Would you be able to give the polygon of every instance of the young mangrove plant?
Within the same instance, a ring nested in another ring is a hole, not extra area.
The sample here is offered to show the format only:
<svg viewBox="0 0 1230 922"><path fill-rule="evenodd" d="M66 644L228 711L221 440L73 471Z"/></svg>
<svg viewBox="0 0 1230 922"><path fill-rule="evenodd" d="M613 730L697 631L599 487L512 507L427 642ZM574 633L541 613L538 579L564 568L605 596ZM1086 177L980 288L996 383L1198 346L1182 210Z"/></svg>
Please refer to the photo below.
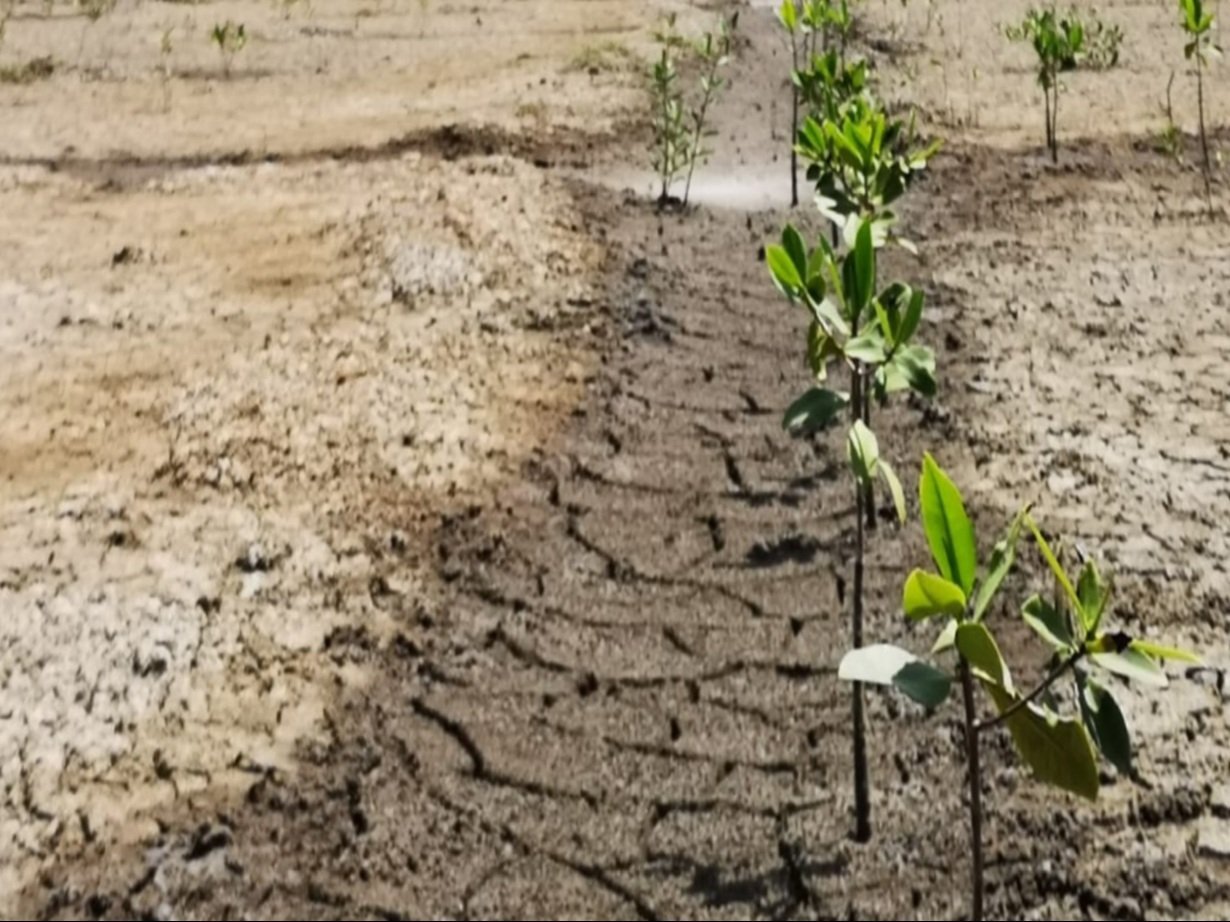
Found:
<svg viewBox="0 0 1230 922"><path fill-rule="evenodd" d="M659 205L664 206L672 202L671 189L680 175L685 177L684 193L680 203L686 207L697 164L708 159L712 152L705 145L706 138L713 136L708 121L711 108L725 86L725 81L720 72L728 63L738 19L738 13L721 21L717 32L708 32L691 43L676 31L676 17L672 14L666 18L664 28L655 33L660 53L650 71L650 91L652 108L653 152L652 164L659 181ZM683 67L699 70L695 92L685 94L681 72Z"/></svg>
<svg viewBox="0 0 1230 922"><path fill-rule="evenodd" d="M1211 58L1221 55L1221 49L1213 40L1214 14L1206 9L1203 0L1179 0L1182 17L1182 25L1186 34L1184 53L1187 60L1192 61L1197 83L1197 103L1202 159L1202 169L1208 208L1212 212L1212 199L1211 178L1212 168L1207 139L1204 98L1204 72Z"/></svg>
<svg viewBox="0 0 1230 922"><path fill-rule="evenodd" d="M855 233L853 245L840 256L823 237L809 250L797 230L787 225L779 244L766 247L766 260L776 286L791 303L803 306L809 316L806 357L814 384L787 409L782 424L793 432L814 432L828 428L847 410L851 420L846 450L854 477L856 534L851 601L851 642L856 649L863 644L865 525L873 480L884 479L899 517L904 519L905 507L901 486L889 462L883 458L868 421L869 403L863 396L874 391L883 401L893 392L909 389L930 397L935 391L935 363L932 351L913 342L925 306L923 293L899 282L880 289L872 221L863 221ZM867 841L871 834L870 784L867 761L862 685L855 683L852 704L853 748L856 840ZM827 387L830 364L844 364L850 372L849 393Z"/></svg>
<svg viewBox="0 0 1230 922"><path fill-rule="evenodd" d="M945 703L954 684L960 685L963 710L965 757L968 772L972 919L983 920L982 779L980 740L982 735L1006 727L1021 758L1040 782L1095 800L1099 789L1098 751L1124 776L1133 777L1130 734L1123 712L1112 693L1113 679L1160 687L1167 682L1160 660L1199 661L1184 650L1158 645L1105 626L1111 592L1095 564L1087 560L1074 581L1026 508L1019 512L980 568L977 541L960 492L929 454L924 457L919 483L921 521L937 572L915 569L905 581L901 608L912 623L941 618L946 624L931 650L934 657L955 655L955 667L936 666L899 647L883 643L852 650L842 659L838 676L852 682L891 685L930 711ZM1055 604L1038 594L1027 597L1020 609L1024 621L1048 646L1051 658L1042 678L1030 691L1017 687L988 623L993 603L1014 563L1019 538L1028 530L1059 588ZM995 715L980 719L975 686L981 686L991 700Z"/></svg>
<svg viewBox="0 0 1230 922"><path fill-rule="evenodd" d="M1021 23L1004 28L1009 40L1029 42L1034 49L1038 64L1037 80L1044 93L1045 138L1053 162L1058 162L1058 143L1057 134L1059 102L1061 87L1060 74L1074 70L1081 64L1098 69L1106 69L1117 64L1123 35L1119 26L1105 23L1093 13L1081 13L1074 8L1061 15L1052 7L1030 9Z"/></svg>
<svg viewBox="0 0 1230 922"><path fill-rule="evenodd" d="M888 116L866 95L846 97L847 103L836 117L808 117L799 133L798 148L802 157L809 162L808 178L815 183L817 203L822 213L839 228L848 245L862 222L871 222L877 246L892 240L913 251L910 241L895 236L896 215L890 206L900 198L942 144L938 140L925 147L915 147L913 123ZM865 84L865 72L842 69L840 78L850 88Z"/></svg>
<svg viewBox="0 0 1230 922"><path fill-rule="evenodd" d="M833 21L832 0L782 0L777 18L789 37L791 54L791 156L790 160L791 178L791 204L793 208L799 203L798 184L798 154L795 143L799 128L801 104L807 99L803 83L804 75L814 68L813 60L817 53L817 42L821 41L823 50L828 51L829 34ZM834 60L839 56L833 51Z"/></svg>
<svg viewBox="0 0 1230 922"><path fill-rule="evenodd" d="M210 34L211 41L218 49L222 59L224 76L229 79L231 75L234 57L246 46L248 38L245 25L241 23L237 24L228 19L225 23L215 25Z"/></svg>

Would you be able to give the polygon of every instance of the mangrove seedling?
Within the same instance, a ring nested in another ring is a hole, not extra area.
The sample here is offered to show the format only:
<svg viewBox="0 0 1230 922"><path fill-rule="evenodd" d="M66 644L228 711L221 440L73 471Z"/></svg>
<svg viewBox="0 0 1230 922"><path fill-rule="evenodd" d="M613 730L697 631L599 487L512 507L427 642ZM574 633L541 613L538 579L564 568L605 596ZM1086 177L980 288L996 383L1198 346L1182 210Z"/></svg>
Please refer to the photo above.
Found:
<svg viewBox="0 0 1230 922"><path fill-rule="evenodd" d="M798 148L801 156L810 163L808 176L816 185L816 200L821 212L837 226L848 245L863 221L871 222L877 247L892 240L913 251L912 244L892 233L897 218L890 206L901 197L942 144L938 140L925 147L914 147L914 123L890 117L864 96L853 96L838 118L808 118L800 130ZM842 80L865 82L865 73L842 70Z"/></svg>
<svg viewBox="0 0 1230 922"><path fill-rule="evenodd" d="M1005 27L1005 35L1012 41L1024 41L1032 44L1037 60L1037 80L1044 93L1045 138L1053 162L1058 162L1058 145L1057 134L1059 101L1061 88L1060 74L1073 70L1082 64L1098 69L1106 69L1118 63L1120 46L1123 36L1121 28L1104 22L1093 12L1081 13L1074 8L1061 15L1051 7L1030 9L1021 23Z"/></svg>
<svg viewBox="0 0 1230 922"><path fill-rule="evenodd" d="M658 59L651 65L650 90L652 108L653 152L652 163L659 182L659 207L671 203L671 188L682 174L685 178L684 194L680 202L684 207L688 204L692 182L697 164L709 158L711 152L705 145L705 139L713 135L707 123L711 107L726 84L719 71L728 63L739 15L723 19L717 32L708 32L695 42L689 42L678 33L675 27L676 17L672 14L665 19L665 27L657 32L655 37L660 47ZM700 69L696 91L690 98L684 92L680 69L684 64Z"/></svg>
<svg viewBox="0 0 1230 922"><path fill-rule="evenodd" d="M1184 53L1187 60L1192 61L1197 83L1197 103L1202 159L1202 166L1207 205L1212 212L1211 172L1212 168L1207 139L1204 98L1204 73L1210 58L1220 56L1222 50L1213 40L1214 14L1206 9L1203 0L1179 0L1182 17L1182 25L1186 34Z"/></svg>
<svg viewBox="0 0 1230 922"><path fill-rule="evenodd" d="M853 682L891 685L930 711L946 702L955 680L961 687L969 798L972 919L983 920L982 782L980 737L1002 726L1008 730L1017 752L1037 780L1091 800L1097 798L1100 778L1095 752L1099 752L1126 777L1133 777L1130 735L1124 715L1111 690L1116 679L1157 687L1167 684L1160 660L1199 661L1192 653L1159 645L1104 626L1111 593L1094 563L1086 561L1077 579L1073 580L1025 507L1018 513L981 567L975 534L959 490L929 454L924 456L919 484L920 518L937 572L915 569L903 584L902 609L912 623L938 618L946 623L931 651L936 657L955 650L955 671L928 663L899 647L883 643L850 651L840 663L839 677ZM994 601L1014 563L1019 538L1028 529L1059 588L1056 604L1032 594L1020 608L1025 623L1050 647L1050 663L1041 680L1028 692L1017 687L987 621ZM991 699L996 716L980 719L975 693L979 684ZM1060 682L1072 678L1070 693L1063 696ZM1074 703L1065 708L1057 702L1063 697Z"/></svg>
<svg viewBox="0 0 1230 922"><path fill-rule="evenodd" d="M904 499L898 479L881 452L869 425L869 402L863 397L874 390L883 401L892 392L909 389L930 397L935 391L935 357L929 348L912 343L923 311L924 294L898 282L878 290L876 252L871 221L863 221L855 234L853 246L840 255L822 237L809 252L799 232L789 225L783 232L780 245L766 246L766 259L776 287L793 303L803 305L809 316L806 359L814 384L786 410L782 425L794 432L812 432L828 428L848 409L851 421L846 448L854 478L856 529L851 618L851 644L857 649L863 644L865 525L873 480L884 479L900 519L905 517ZM854 684L852 710L856 840L867 841L871 834L870 784L867 761L862 685ZM851 387L848 393L827 387L830 364L845 364L849 370Z"/></svg>
<svg viewBox="0 0 1230 922"><path fill-rule="evenodd" d="M248 38L244 23L237 24L230 20L222 24L215 24L210 35L212 43L218 48L223 64L224 77L230 79L234 57L246 46Z"/></svg>

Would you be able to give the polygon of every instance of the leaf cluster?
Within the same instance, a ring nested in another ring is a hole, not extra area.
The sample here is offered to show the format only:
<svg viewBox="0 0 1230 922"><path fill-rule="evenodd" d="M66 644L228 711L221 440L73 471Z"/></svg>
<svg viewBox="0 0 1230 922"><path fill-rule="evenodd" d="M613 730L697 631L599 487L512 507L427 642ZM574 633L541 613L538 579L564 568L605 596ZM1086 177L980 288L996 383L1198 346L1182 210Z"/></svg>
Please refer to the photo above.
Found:
<svg viewBox="0 0 1230 922"><path fill-rule="evenodd" d="M1026 507L1016 515L983 564L979 563L976 536L958 489L930 455L925 455L919 485L921 520L936 570L913 570L904 584L901 606L907 619L916 622L939 619L945 624L931 650L936 657L954 649L990 697L999 716L975 728L979 731L1002 723L1009 731L1019 754L1038 780L1091 799L1097 797L1099 781L1096 751L1126 775L1132 775L1131 738L1124 714L1113 693L1113 679L1162 688L1167 682L1161 660L1199 661L1193 654L1105 628L1111 591L1093 560L1086 560L1074 580ZM1017 687L987 620L993 603L1015 562L1017 546L1027 531L1054 578L1057 591L1052 601L1041 593L1032 594L1019 606L1022 619L1049 650L1050 672L1040 685L1028 694ZM891 645L878 645L849 652L843 660L838 674L849 680L892 685L930 710L947 700L953 683L953 672ZM1059 706L1054 688L1071 673L1075 714Z"/></svg>

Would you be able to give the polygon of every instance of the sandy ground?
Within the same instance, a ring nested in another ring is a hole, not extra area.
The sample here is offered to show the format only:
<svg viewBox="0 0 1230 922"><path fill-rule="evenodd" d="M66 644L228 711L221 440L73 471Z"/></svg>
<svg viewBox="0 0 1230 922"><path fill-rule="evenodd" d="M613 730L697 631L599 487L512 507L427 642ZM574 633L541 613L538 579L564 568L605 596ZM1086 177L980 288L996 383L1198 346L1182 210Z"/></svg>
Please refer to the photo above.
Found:
<svg viewBox="0 0 1230 922"><path fill-rule="evenodd" d="M0 464L0 908L47 918L961 918L966 876L955 714L925 718L887 695L871 700L877 838L867 847L849 841L847 697L836 681L852 520L838 445L786 438L777 417L802 380L794 318L769 287L756 250L787 218L781 145L783 49L764 10L745 11L743 44L698 211L664 218L619 188L640 152L634 55L646 53L647 4L576 0L381 6L145 3L89 25L60 6L19 5L0 63L49 52L64 64L49 81L0 88L6 131L0 146ZM925 284L931 304L923 336L940 350L942 392L934 405L902 404L876 426L901 472L933 449L966 487L984 539L1020 500L1117 570L1117 617L1205 650L1214 668L1183 674L1164 695L1130 697L1143 783L1107 776L1103 801L1093 808L1032 787L1001 744L988 754L990 906L995 918L1216 919L1230 915L1230 731L1220 691L1227 650L1227 292L1225 186L1215 219L1205 214L1190 135L1183 165L1152 150L1166 80L1181 51L1164 5L1110 2L1102 10L1128 31L1120 69L1071 77L1061 119L1062 163L1048 164L1026 49L1005 45L997 30L1026 4L870 3L859 33L889 95L914 105L948 144L905 216L924 256L893 266ZM871 634L922 648L896 613L896 585L924 550L916 530L884 527L873 550ZM245 20L254 36L226 80L203 32L226 17ZM159 39L174 24L174 76L163 85ZM1180 76L1175 118L1193 124ZM1214 125L1230 113L1215 89Z"/></svg>

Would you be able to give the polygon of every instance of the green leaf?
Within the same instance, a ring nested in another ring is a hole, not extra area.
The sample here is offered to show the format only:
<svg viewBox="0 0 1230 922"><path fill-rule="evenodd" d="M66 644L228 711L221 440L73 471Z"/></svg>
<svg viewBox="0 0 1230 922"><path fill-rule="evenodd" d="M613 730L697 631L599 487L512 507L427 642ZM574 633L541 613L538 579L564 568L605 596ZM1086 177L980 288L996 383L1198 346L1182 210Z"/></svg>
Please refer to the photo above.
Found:
<svg viewBox="0 0 1230 922"><path fill-rule="evenodd" d="M880 458L878 468L888 487L900 522L904 524L907 516L904 493L899 480L894 470L886 459Z"/></svg>
<svg viewBox="0 0 1230 922"><path fill-rule="evenodd" d="M853 254L857 284L855 302L859 313L869 306L874 295L876 276L876 257L873 234L870 222L863 222L857 232Z"/></svg>
<svg viewBox="0 0 1230 922"><path fill-rule="evenodd" d="M809 367L814 377L819 381L823 381L827 376L827 366L830 361L840 355L839 346L818 321L813 320L809 326L807 349L807 358Z"/></svg>
<svg viewBox="0 0 1230 922"><path fill-rule="evenodd" d="M924 528L933 557L941 574L950 581L960 586L967 597L972 593L976 571L976 546L973 528L968 519L960 493L952 482L929 454L925 454L920 482L920 505Z"/></svg>
<svg viewBox="0 0 1230 922"><path fill-rule="evenodd" d="M1085 724L1097 747L1111 764L1126 777L1132 777L1132 752L1130 732L1124 714L1110 692L1090 678L1085 681L1081 697L1081 711Z"/></svg>
<svg viewBox="0 0 1230 922"><path fill-rule="evenodd" d="M924 346L909 346L898 351L894 358L893 364L910 389L926 397L933 397L937 390L935 375L935 362L933 353Z"/></svg>
<svg viewBox="0 0 1230 922"><path fill-rule="evenodd" d="M1014 519L1003 538L995 545L988 565L987 572L979 586L973 612L974 620L981 620L998 591L1003 580L1011 569L1014 562L1016 549L1025 513L1023 509Z"/></svg>
<svg viewBox="0 0 1230 922"><path fill-rule="evenodd" d="M1068 576L1032 517L1027 515L1026 520L1034 536L1040 552L1071 603L1074 611L1079 612L1083 609L1080 600Z"/></svg>
<svg viewBox="0 0 1230 922"><path fill-rule="evenodd" d="M788 252L783 246L769 245L766 249L766 262L769 268L775 284L782 293L792 300L796 300L803 285L803 280Z"/></svg>
<svg viewBox="0 0 1230 922"><path fill-rule="evenodd" d="M790 430L808 432L824 429L841 413L848 403L848 397L842 393L822 388L812 388L797 399L787 408L783 418L783 427Z"/></svg>
<svg viewBox="0 0 1230 922"><path fill-rule="evenodd" d="M839 679L873 684L890 685L897 674L904 666L917 661L917 657L902 648L888 644L876 644L855 649L846 653L839 664L838 675Z"/></svg>
<svg viewBox="0 0 1230 922"><path fill-rule="evenodd" d="M856 420L850 430L848 438L848 454L850 463L856 478L862 483L870 482L876 473L879 457L878 442L873 432L860 420Z"/></svg>
<svg viewBox="0 0 1230 922"><path fill-rule="evenodd" d="M1041 639L1058 652L1063 653L1071 650L1073 642L1067 621L1063 614L1038 595L1032 595L1022 606L1022 617Z"/></svg>
<svg viewBox="0 0 1230 922"><path fill-rule="evenodd" d="M1153 659L1144 653L1130 647L1119 653L1094 653L1089 658L1097 665L1108 671L1127 679L1146 685L1159 688L1168 686L1168 680L1165 673Z"/></svg>
<svg viewBox="0 0 1230 922"><path fill-rule="evenodd" d="M782 246L791 260L795 268L797 276L801 284L808 278L808 256L806 246L799 232L791 225L787 225L782 234Z"/></svg>
<svg viewBox="0 0 1230 922"><path fill-rule="evenodd" d="M980 679L1011 692L1012 682L1010 673L991 634L982 622L969 622L958 625L955 642L958 651L974 670Z"/></svg>
<svg viewBox="0 0 1230 922"><path fill-rule="evenodd" d="M886 357L885 343L882 337L874 333L865 333L849 340L845 345L844 352L849 358L871 365L879 364L885 361Z"/></svg>
<svg viewBox="0 0 1230 922"><path fill-rule="evenodd" d="M1062 717L1031 704L1020 709L1005 721L1018 752L1039 781L1093 800L1098 796L1099 776L1092 744L1083 724L1079 720ZM983 683L1001 714L1020 700L1017 696L996 685Z"/></svg>
<svg viewBox="0 0 1230 922"><path fill-rule="evenodd" d="M959 618L964 615L967 602L966 596L959 586L937 575L916 568L908 577L903 590L903 611L910 620L917 621L936 616L945 615L951 618Z"/></svg>
<svg viewBox="0 0 1230 922"><path fill-rule="evenodd" d="M949 695L952 684L952 677L945 672L921 661L913 661L903 666L893 677L892 684L911 699L930 710L936 708L946 700Z"/></svg>
<svg viewBox="0 0 1230 922"><path fill-rule="evenodd" d="M1203 663L1202 659L1195 653L1179 648L1155 644L1141 640L1134 640L1130 643L1129 648L1156 659L1178 661L1198 665Z"/></svg>
<svg viewBox="0 0 1230 922"><path fill-rule="evenodd" d="M954 647L955 645L956 634L959 627L959 621L951 618L938 636L931 649L931 654L936 655Z"/></svg>
<svg viewBox="0 0 1230 922"><path fill-rule="evenodd" d="M778 14L781 22L788 32L795 33L798 23L798 12L795 6L794 0L783 0Z"/></svg>
<svg viewBox="0 0 1230 922"><path fill-rule="evenodd" d="M1096 565L1092 559L1086 561L1078 578L1077 587L1077 594L1080 604L1080 611L1085 632L1090 634L1096 632L1110 594L1103 584Z"/></svg>
<svg viewBox="0 0 1230 922"><path fill-rule="evenodd" d="M907 302L901 324L897 332L897 340L902 343L908 342L919 326L924 305L925 297L922 291L905 287L902 300Z"/></svg>

